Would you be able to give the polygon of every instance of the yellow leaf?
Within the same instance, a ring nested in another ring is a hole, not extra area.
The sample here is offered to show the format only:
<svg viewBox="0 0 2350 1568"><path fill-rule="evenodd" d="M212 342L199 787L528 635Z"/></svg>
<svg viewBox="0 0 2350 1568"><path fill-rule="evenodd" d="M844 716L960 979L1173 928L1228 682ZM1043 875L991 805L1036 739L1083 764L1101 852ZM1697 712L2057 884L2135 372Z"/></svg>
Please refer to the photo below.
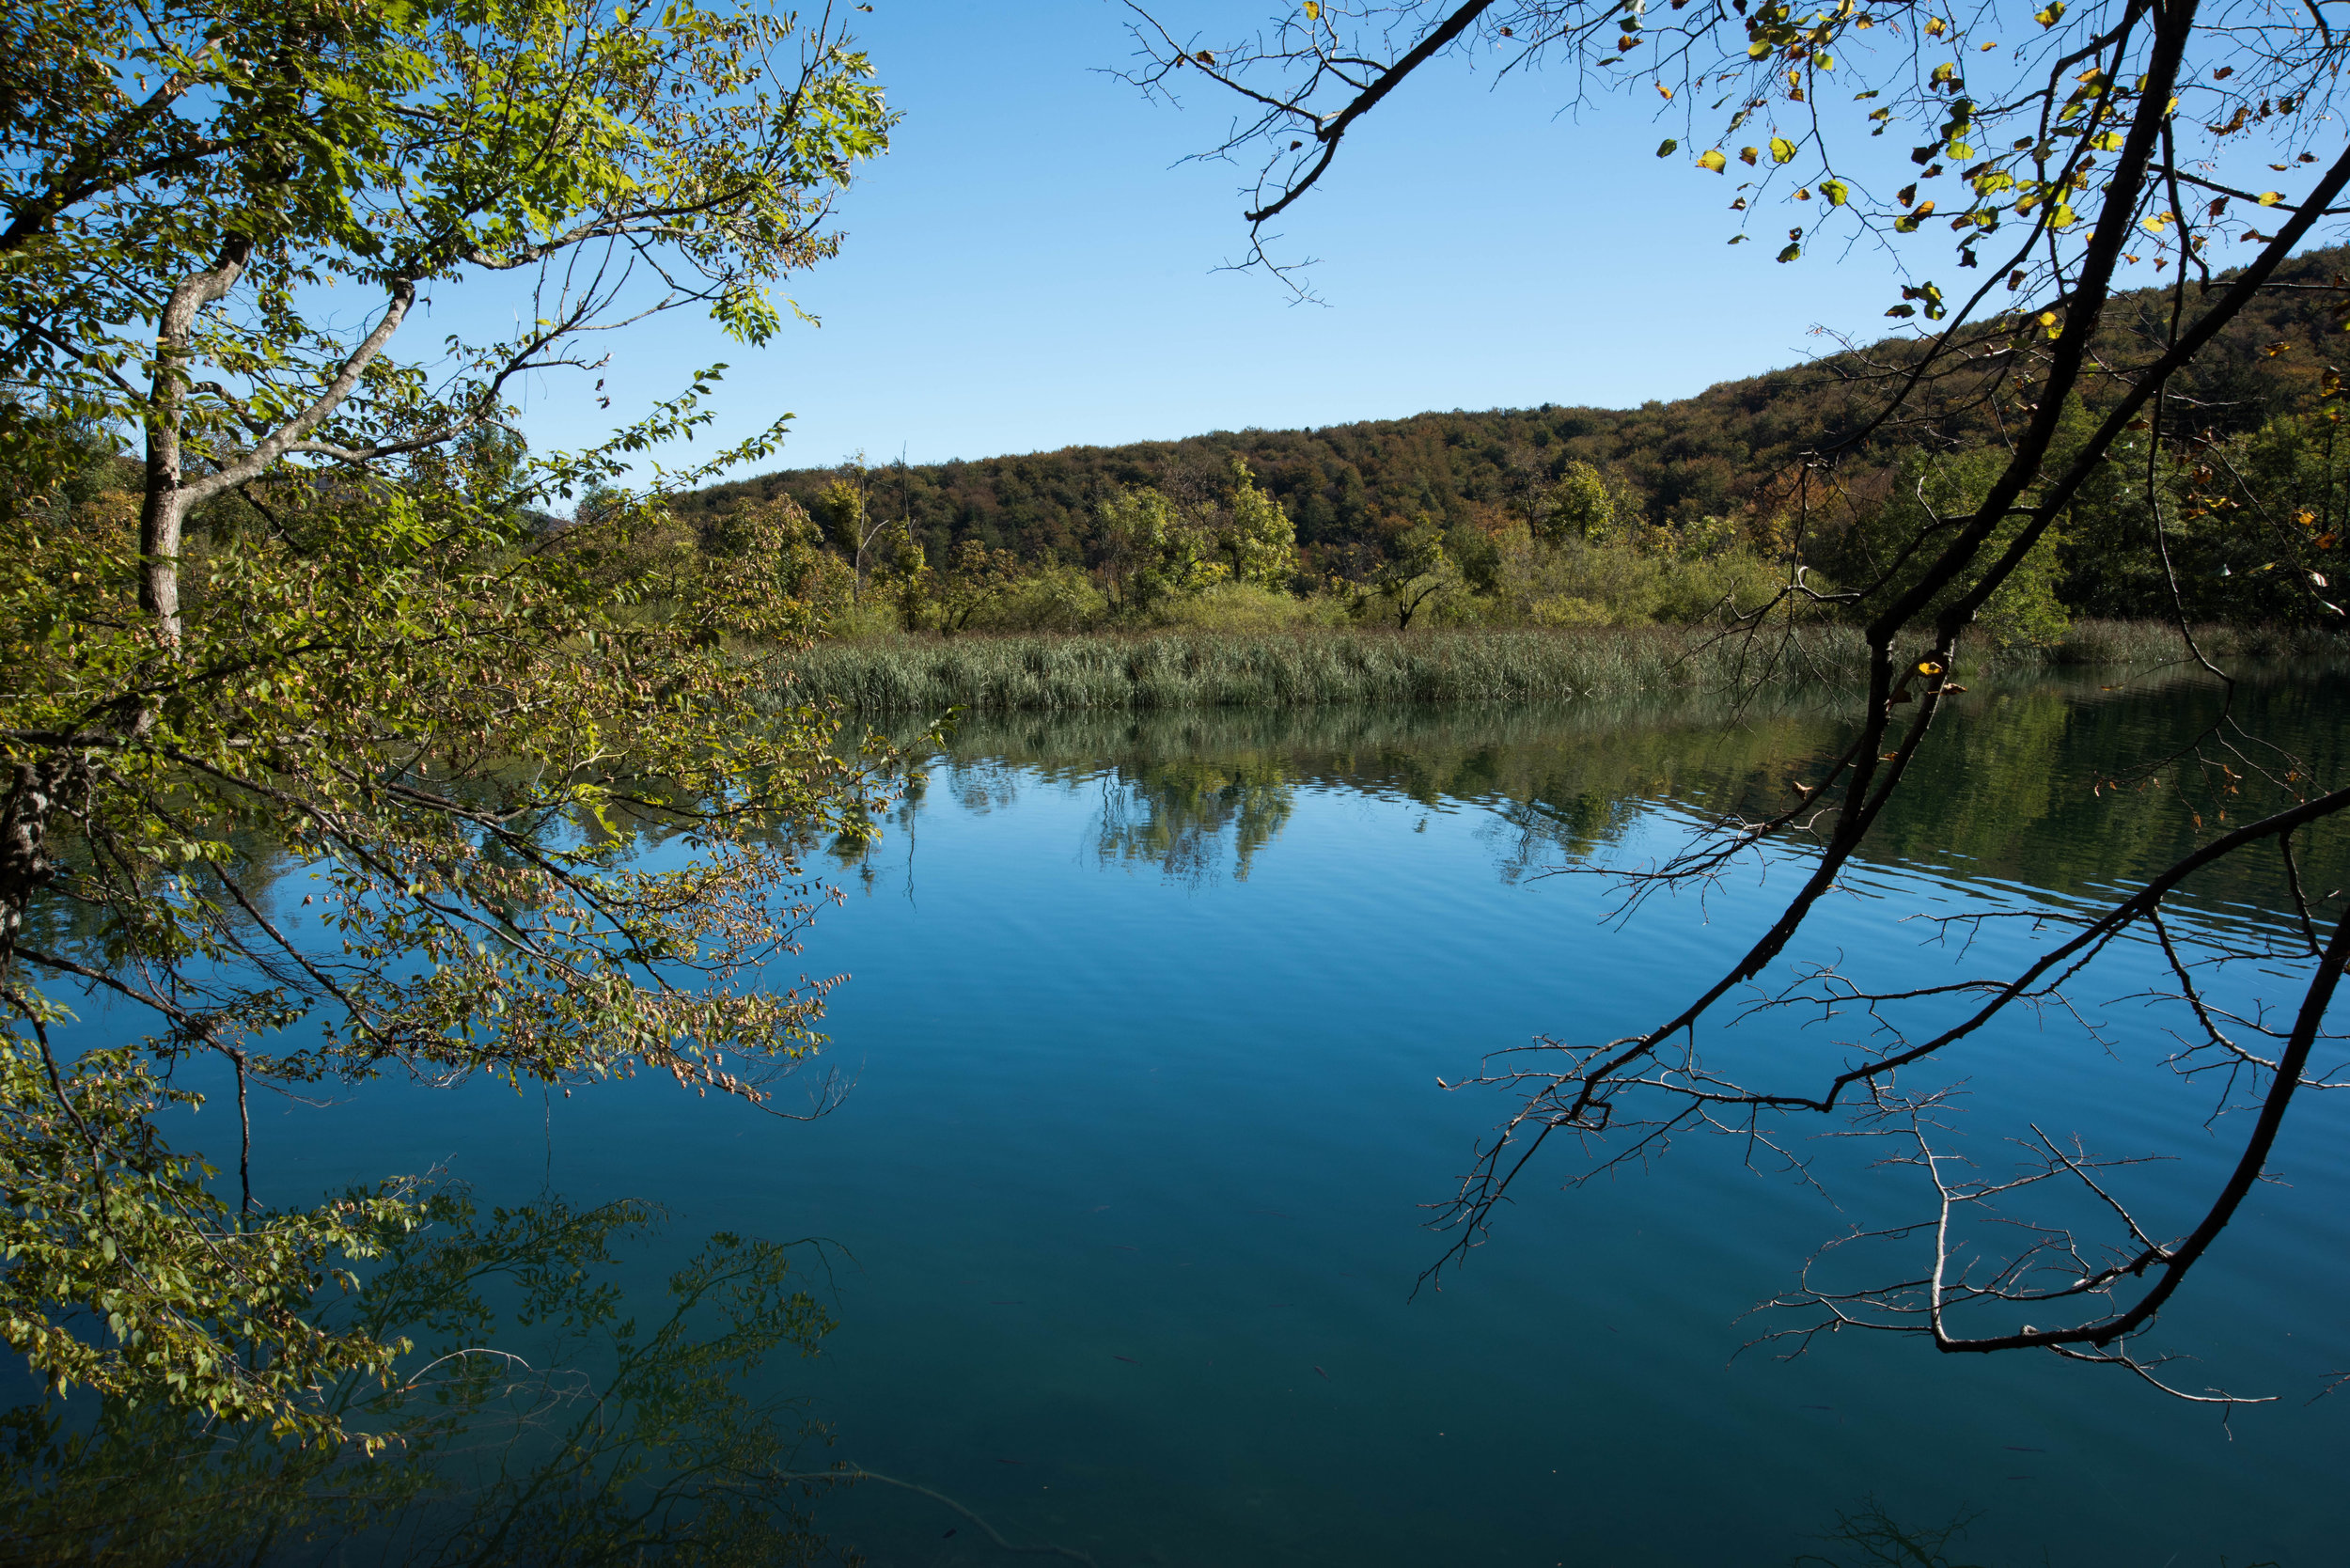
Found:
<svg viewBox="0 0 2350 1568"><path fill-rule="evenodd" d="M1849 189L1841 180L1830 180L1821 184L1821 193L1832 206L1842 206L1848 200Z"/></svg>
<svg viewBox="0 0 2350 1568"><path fill-rule="evenodd" d="M1773 136L1769 143L1770 153L1775 164L1783 165L1792 161L1797 154L1796 144L1782 136Z"/></svg>
<svg viewBox="0 0 2350 1568"><path fill-rule="evenodd" d="M2265 207L2278 205L2284 199L2280 192L2269 191L2262 194L2258 198L2259 204Z"/></svg>
<svg viewBox="0 0 2350 1568"><path fill-rule="evenodd" d="M1929 17L1923 24L1923 30L1929 37L1938 37L1947 30L1947 24L1940 18Z"/></svg>
<svg viewBox="0 0 2350 1568"><path fill-rule="evenodd" d="M1759 153L1756 148L1749 146L1741 149L1738 156L1743 163L1751 166L1757 164Z"/></svg>
<svg viewBox="0 0 2350 1568"><path fill-rule="evenodd" d="M1303 7L1303 12L1308 21L1318 20L1320 13L1320 6L1317 0L1304 0Z"/></svg>
<svg viewBox="0 0 2350 1568"><path fill-rule="evenodd" d="M1663 98L1669 102L1673 95L1673 89L1659 82L1654 84L1656 89Z"/></svg>
<svg viewBox="0 0 2350 1568"><path fill-rule="evenodd" d="M1718 149L1709 149L1700 155L1697 161L1700 165L1718 174L1725 171L1727 160L1723 152Z"/></svg>

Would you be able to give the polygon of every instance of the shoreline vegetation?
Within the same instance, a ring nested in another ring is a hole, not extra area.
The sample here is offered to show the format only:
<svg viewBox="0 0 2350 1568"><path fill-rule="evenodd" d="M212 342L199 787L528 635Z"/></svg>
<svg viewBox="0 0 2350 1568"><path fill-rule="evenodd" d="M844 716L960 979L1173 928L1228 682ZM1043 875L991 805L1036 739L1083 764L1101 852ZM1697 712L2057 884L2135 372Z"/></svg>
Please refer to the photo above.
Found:
<svg viewBox="0 0 2350 1568"><path fill-rule="evenodd" d="M1762 677L1785 685L1837 686L1865 678L1866 657L1859 628L1828 623L1747 636L1683 626L1570 629L1310 628L1255 633L1168 631L1070 635L896 635L825 641L787 662L795 686L859 713L1304 707L1361 703L1517 703L1727 688ZM2193 670L2176 627L2155 622L2085 620L2048 646L1973 647L1959 664L1960 676L2019 673L2057 666ZM2300 629L2198 627L2198 644L2212 657L2267 662L2336 658L2350 651L2342 636Z"/></svg>

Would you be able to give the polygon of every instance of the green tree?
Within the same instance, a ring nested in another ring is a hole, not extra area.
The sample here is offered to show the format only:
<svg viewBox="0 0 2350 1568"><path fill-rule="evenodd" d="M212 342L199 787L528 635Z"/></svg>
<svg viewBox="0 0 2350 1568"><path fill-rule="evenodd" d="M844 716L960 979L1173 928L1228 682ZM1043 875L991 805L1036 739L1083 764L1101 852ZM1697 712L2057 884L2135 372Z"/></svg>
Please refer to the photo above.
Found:
<svg viewBox="0 0 2350 1568"><path fill-rule="evenodd" d="M1152 486L1120 489L1099 507L1103 555L1101 568L1104 592L1115 612L1130 619L1145 618L1168 599L1198 593L1226 576L1226 568L1214 558L1213 538L1193 519L1185 516L1167 495Z"/></svg>
<svg viewBox="0 0 2350 1568"><path fill-rule="evenodd" d="M1837 567L1841 580L1866 585L1872 598L1893 599L1902 596L1932 564L1932 547L1978 508L2004 464L2004 455L1994 449L1974 448L1936 459L1915 453L1898 468L1888 500L1855 524L1847 532ZM2059 640L2070 622L2058 590L2062 577L2062 535L2044 532L1984 600L1973 622L1996 646L2048 646ZM1916 611L1913 626L1929 629L1935 614L1978 586L1980 572L1959 575ZM1993 541L2011 538L2028 525L2018 515Z"/></svg>
<svg viewBox="0 0 2350 1568"><path fill-rule="evenodd" d="M1571 539L1606 541L1615 521L1615 506L1603 477L1595 467L1578 460L1570 460L1556 479L1534 499L1528 519L1537 540L1554 545Z"/></svg>
<svg viewBox="0 0 2350 1568"><path fill-rule="evenodd" d="M975 619L1019 588L1025 577L1019 557L1010 551L988 547L979 540L965 540L957 545L932 593L931 607L939 630L950 635L968 629Z"/></svg>
<svg viewBox="0 0 2350 1568"><path fill-rule="evenodd" d="M256 1199L246 1134L228 1192L205 1156L167 1146L156 1117L197 1097L171 1082L177 1062L208 1054L233 1071L241 1121L249 1087L406 1074L578 1085L650 1071L750 1104L817 1043L823 985L771 990L760 966L790 949L812 900L791 845L832 825L861 831L864 776L811 706L771 707L777 654L807 637L822 612L787 571L804 518L751 517L737 553L686 550L665 496L706 468L621 489L632 462L706 423L711 373L588 451L531 458L509 432L515 378L595 365L582 333L691 306L753 344L778 329L780 279L834 253L825 205L892 123L866 60L841 36L759 8L656 10L568 0L428 0L394 7L34 0L8 11L0 322L0 1330L44 1379L335 1442L342 1426L320 1390L389 1368L400 1347L363 1325L319 1325L311 1311L417 1214L414 1184L281 1210ZM420 302L489 286L516 299L512 334L395 354ZM55 520L97 430L128 427L145 449L124 506ZM67 995L106 993L109 1032L73 1022ZM650 870L634 860L656 839L686 852ZM771 450L775 430L716 461Z"/></svg>
<svg viewBox="0 0 2350 1568"><path fill-rule="evenodd" d="M1407 630L1413 619L1464 587L1464 575L1447 546L1445 530L1439 521L1426 518L1399 536L1374 572L1373 588L1396 615L1399 630Z"/></svg>
<svg viewBox="0 0 2350 1568"><path fill-rule="evenodd" d="M2095 543L2075 556L2070 588L2084 599L2127 605L2126 613L2228 622L2341 629L2344 622L2342 555L2350 537L2350 445L2342 439L2342 383L2328 371L2316 411L2273 418L2254 431L2199 439L2176 452L2156 453L2151 488L2141 475L2130 488L2136 504L2108 505L2097 513ZM2116 537L2149 537L2160 525L2160 551L2114 549Z"/></svg>
<svg viewBox="0 0 2350 1568"><path fill-rule="evenodd" d="M1295 531L1281 503L1259 488L1254 475L1245 462L1236 458L1231 464L1233 490L1220 510L1214 531L1215 553L1233 581L1276 589L1286 589L1296 572Z"/></svg>
<svg viewBox="0 0 2350 1568"><path fill-rule="evenodd" d="M916 631L930 623L937 574L929 564L925 550L900 521L885 527L873 539L874 562L870 573L872 587L885 601L894 604L903 630Z"/></svg>

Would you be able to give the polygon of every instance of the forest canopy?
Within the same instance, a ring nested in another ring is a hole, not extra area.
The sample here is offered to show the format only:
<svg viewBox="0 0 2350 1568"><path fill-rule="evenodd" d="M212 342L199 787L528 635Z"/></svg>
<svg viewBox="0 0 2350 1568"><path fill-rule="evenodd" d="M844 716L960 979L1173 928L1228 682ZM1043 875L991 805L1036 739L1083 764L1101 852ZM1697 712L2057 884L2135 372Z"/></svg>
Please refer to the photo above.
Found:
<svg viewBox="0 0 2350 1568"><path fill-rule="evenodd" d="M1831 494L1811 494L1807 538L1793 538L1789 519L1807 454L1837 448L1877 414L1888 378L1923 352L1917 338L1894 337L1709 388L1690 398L1617 410L1574 406L1447 412L1308 429L1217 431L1179 439L919 464L788 469L702 490L680 501L682 515L715 516L750 500L790 496L823 516L828 494L856 491L866 516L889 523L935 567L972 548L1004 554L997 570L1076 569L1101 578L1117 557L1120 496L1144 488L1214 505L1239 463L1292 524L1300 591L1340 581L1376 594L1434 528L1452 562L1487 593L1513 530L1538 544L1637 540L1684 557L1739 544L1760 564L1795 556L1838 581L1863 578L1901 504L1893 493L1943 467L2000 447L1998 413L1936 382L1913 416L1854 445L1839 461ZM2326 458L2312 448L2342 340L2340 280L2350 252L2335 247L2298 257L2182 376L2173 405L2175 482L2211 510L2213 481L2188 457L2224 444L2257 500L2222 501L2218 512L2326 510L2339 505ZM2108 535L2126 525L2126 496L2112 494L2103 513L2085 504L2045 564L2049 590L2074 615L2159 618L2171 611L2161 584L2125 568ZM2206 557L2198 618L2249 622L2333 619L2315 598L2245 578L2280 552L2207 527L2182 546ZM2158 337L2170 315L2169 290L2155 287L2115 296L2100 335L2115 350ZM2086 412L2102 407L2103 386L2092 375L2078 394ZM1694 607L1667 595L1651 613L1667 620ZM1472 591L1449 614L1470 613Z"/></svg>

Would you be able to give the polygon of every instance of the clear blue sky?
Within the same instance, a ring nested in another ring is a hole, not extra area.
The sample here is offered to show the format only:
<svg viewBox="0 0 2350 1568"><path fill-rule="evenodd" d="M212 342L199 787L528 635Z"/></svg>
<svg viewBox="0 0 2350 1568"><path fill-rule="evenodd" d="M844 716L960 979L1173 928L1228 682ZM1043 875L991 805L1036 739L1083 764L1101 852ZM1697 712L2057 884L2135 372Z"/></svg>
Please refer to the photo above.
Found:
<svg viewBox="0 0 2350 1568"><path fill-rule="evenodd" d="M1130 60L1124 8L1109 0L881 0L856 23L903 125L840 209L847 241L838 259L795 278L792 292L823 326L794 325L756 353L681 316L614 342L613 411L600 415L577 386L551 380L529 391L528 430L538 445L577 445L711 361L728 360L721 435L743 435L787 410L798 416L788 448L765 467L830 464L853 450L921 462L1259 427L1311 426L1441 409L1575 403L1618 406L1689 395L1715 382L1794 362L1820 346L1815 325L1875 336L1892 289L1886 258L1825 246L1789 267L1772 262L1779 230L1758 222L1756 242L1731 247L1730 182L1653 154L1664 133L1649 104L1618 96L1575 118L1559 115L1561 83L1443 66L1366 118L1324 189L1292 211L1289 247L1324 259L1316 277L1327 306L1297 306L1268 277L1214 270L1244 243L1238 167L1179 161L1217 138L1230 111L1197 77L1181 111L1152 102L1104 72ZM1264 16L1263 0L1166 0L1163 15L1194 19L1214 43Z"/></svg>

